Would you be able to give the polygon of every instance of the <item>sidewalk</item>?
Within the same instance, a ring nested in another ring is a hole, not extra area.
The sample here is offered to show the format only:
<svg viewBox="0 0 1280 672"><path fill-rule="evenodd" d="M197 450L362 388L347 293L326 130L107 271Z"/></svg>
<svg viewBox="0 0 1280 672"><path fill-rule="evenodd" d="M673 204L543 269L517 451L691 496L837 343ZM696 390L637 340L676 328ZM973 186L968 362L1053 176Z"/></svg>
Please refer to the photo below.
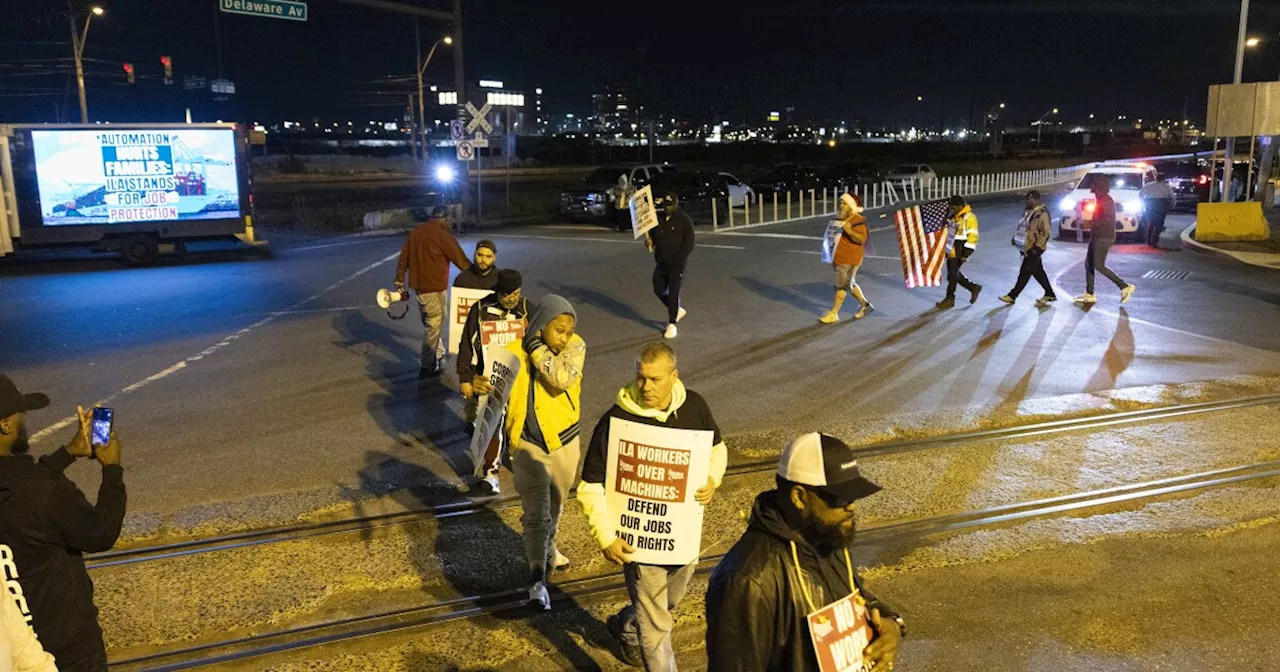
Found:
<svg viewBox="0 0 1280 672"><path fill-rule="evenodd" d="M1194 223L1183 231L1180 236L1184 248L1200 252L1226 256L1249 265L1280 270L1280 210L1264 211L1271 228L1271 237L1268 241L1248 242L1216 242L1208 243L1197 241L1193 238L1195 227Z"/></svg>

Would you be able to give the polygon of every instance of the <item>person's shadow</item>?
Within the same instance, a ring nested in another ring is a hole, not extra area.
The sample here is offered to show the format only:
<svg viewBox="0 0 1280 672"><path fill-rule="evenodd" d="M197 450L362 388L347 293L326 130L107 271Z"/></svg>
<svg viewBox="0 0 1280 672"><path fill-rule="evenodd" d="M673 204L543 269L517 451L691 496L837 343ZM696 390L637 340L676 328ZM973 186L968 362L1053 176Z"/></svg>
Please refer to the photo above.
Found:
<svg viewBox="0 0 1280 672"><path fill-rule="evenodd" d="M424 528L423 533L406 535L410 545L407 551L421 580L422 590L431 605L456 600L466 607L519 602L521 606L470 619L470 625L488 631L504 631L518 636L546 638L561 654L573 670L599 670L599 666L571 635L576 624L588 624L587 631L576 630L586 641L603 642L607 637L592 615L572 600L557 600L558 592L552 584L553 611L532 614L523 606L529 575L522 536L514 528L521 510L516 506L478 507L471 513L434 517L434 535ZM389 494L406 510L439 505L436 495L441 479L431 470L380 451L368 451L360 485L366 493L388 494L389 484L398 484ZM436 670L441 669L473 670L488 669L466 667L461 660L443 660L438 655L414 654L406 669ZM459 659L469 656L464 649L458 651Z"/></svg>

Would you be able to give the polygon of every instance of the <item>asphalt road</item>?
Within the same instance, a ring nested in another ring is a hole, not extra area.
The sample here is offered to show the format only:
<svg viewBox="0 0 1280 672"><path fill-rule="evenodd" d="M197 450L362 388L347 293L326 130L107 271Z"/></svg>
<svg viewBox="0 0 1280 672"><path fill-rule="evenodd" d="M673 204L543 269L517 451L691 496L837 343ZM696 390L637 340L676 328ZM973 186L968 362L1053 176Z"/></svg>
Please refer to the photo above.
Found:
<svg viewBox="0 0 1280 672"><path fill-rule="evenodd" d="M335 239L280 238L270 261L216 253L149 269L124 269L104 260L8 265L0 268L0 368L27 389L49 392L54 405L30 416L38 453L69 439L68 420L76 405L102 401L116 408L130 485L129 532L267 523L427 484L445 498L462 486L461 403L449 389L416 380L421 325L413 318L394 322L371 303L376 289L389 285L402 238L398 236ZM817 258L821 220L714 235L702 230L686 281L686 317L676 343L683 380L707 397L738 454L768 454L793 434L822 428L851 438L913 414L946 425L963 413L980 418L996 404L1026 406L1076 393L1280 373L1280 351L1273 331L1280 322L1280 297L1268 272L1189 252L1117 246L1111 266L1139 287L1133 301L1121 308L1115 289L1099 284L1100 304L1084 311L1064 301L1044 311L1033 308L1034 287L1012 308L995 300L1013 284L1018 256L1008 243L1021 206L1007 197L977 204L983 239L966 272L987 287L977 304L935 311L941 289L904 290L889 219L877 219L860 280L877 309L868 319L826 327L815 322L830 300L830 273ZM562 293L576 305L589 350L583 421L591 425L631 374L633 351L662 328L662 308L649 291L650 261L638 243L599 229L543 226L497 234L500 264L522 270L528 294ZM1045 262L1064 299L1082 290L1082 245L1054 240ZM96 487L94 468L81 464L70 471L85 487ZM1186 280L1146 280L1152 271L1186 271Z"/></svg>

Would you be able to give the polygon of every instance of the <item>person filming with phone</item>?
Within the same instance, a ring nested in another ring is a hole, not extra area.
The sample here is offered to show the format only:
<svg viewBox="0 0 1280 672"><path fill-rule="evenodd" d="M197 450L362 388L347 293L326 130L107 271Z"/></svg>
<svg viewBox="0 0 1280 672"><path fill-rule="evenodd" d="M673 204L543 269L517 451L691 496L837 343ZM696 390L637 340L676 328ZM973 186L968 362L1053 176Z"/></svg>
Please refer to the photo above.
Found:
<svg viewBox="0 0 1280 672"><path fill-rule="evenodd" d="M77 407L77 430L70 443L37 461L31 458L26 413L47 407L50 399L42 393L23 394L8 377L0 374L0 562L11 597L31 625L44 649L55 657L59 671L106 672L108 660L93 598L93 586L84 563L83 554L111 550L119 537L125 513L126 499L119 438L113 428L113 410L99 407L87 412ZM78 458L94 459L101 465L102 475L96 506L62 472Z"/></svg>

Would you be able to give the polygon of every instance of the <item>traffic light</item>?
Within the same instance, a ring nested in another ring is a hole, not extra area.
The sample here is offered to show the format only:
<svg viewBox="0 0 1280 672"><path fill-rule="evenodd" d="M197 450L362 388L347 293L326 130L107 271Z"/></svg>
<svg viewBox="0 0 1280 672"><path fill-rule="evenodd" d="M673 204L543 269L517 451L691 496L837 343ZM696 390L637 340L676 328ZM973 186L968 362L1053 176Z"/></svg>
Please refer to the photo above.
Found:
<svg viewBox="0 0 1280 672"><path fill-rule="evenodd" d="M170 56L162 55L160 61L163 67L164 75L164 85L170 85L173 83L172 74L172 60Z"/></svg>
<svg viewBox="0 0 1280 672"><path fill-rule="evenodd" d="M128 84L132 85L136 83L135 78L135 73L134 64L126 62L123 65L123 69L126 74L127 82Z"/></svg>

